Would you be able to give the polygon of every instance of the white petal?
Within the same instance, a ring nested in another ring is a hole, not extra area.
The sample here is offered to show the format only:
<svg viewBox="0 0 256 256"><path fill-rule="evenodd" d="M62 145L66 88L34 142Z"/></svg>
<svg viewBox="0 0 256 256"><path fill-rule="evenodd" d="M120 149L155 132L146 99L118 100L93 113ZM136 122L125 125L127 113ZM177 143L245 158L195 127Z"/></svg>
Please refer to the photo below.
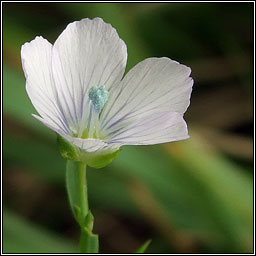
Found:
<svg viewBox="0 0 256 256"><path fill-rule="evenodd" d="M88 19L84 19L80 21L69 24L56 41L53 47L53 69L54 77L58 90L61 90L60 94L61 103L67 116L76 126L81 128L81 122L86 125L86 118L89 112L88 105L88 91L91 86L105 85L106 90L110 88L118 81L120 81L125 70L127 55L127 51L125 43L119 37L116 31L111 25L106 23L101 18L96 18L92 20Z"/></svg>
<svg viewBox="0 0 256 256"><path fill-rule="evenodd" d="M40 117L36 115L32 115L40 121L49 128L57 133L68 141L72 144L89 153L93 153L97 152L98 153L103 152L109 150L117 150L120 146L120 144L116 143L112 143L110 144L105 142L101 140L91 138L87 139L85 139L73 137L67 134L61 130L57 128L49 122Z"/></svg>
<svg viewBox="0 0 256 256"><path fill-rule="evenodd" d="M54 83L52 77L51 65L52 49L52 45L48 41L41 37L37 37L30 42L23 45L21 49L21 56L23 69L26 77L26 89L31 101L36 109L43 119L44 119L53 126L63 131L67 131L67 125L63 116L63 114L59 109L56 99L56 92L54 88Z"/></svg>
<svg viewBox="0 0 256 256"><path fill-rule="evenodd" d="M146 145L163 143L185 139L189 137L188 135L187 126L181 114L174 112L164 112L160 113L154 113L144 117L138 120L127 126L119 128L110 135L109 143L119 143L123 145Z"/></svg>
<svg viewBox="0 0 256 256"><path fill-rule="evenodd" d="M110 144L105 142L101 140L91 138L85 139L70 137L64 136L64 138L65 138L78 147L83 150L90 153L93 153L98 152L96 153L104 152L116 149L117 150L120 146L120 144L118 143L114 143Z"/></svg>
<svg viewBox="0 0 256 256"><path fill-rule="evenodd" d="M106 133L111 132L116 129L116 125L120 126L121 124L128 125L136 120L140 120L143 116L158 112L168 111L180 113L182 116L189 104L193 81L189 76L191 72L190 68L171 60L167 58L149 58L139 63L131 70L127 74L122 81L119 90L112 90L108 101L105 106L101 116L101 129Z"/></svg>

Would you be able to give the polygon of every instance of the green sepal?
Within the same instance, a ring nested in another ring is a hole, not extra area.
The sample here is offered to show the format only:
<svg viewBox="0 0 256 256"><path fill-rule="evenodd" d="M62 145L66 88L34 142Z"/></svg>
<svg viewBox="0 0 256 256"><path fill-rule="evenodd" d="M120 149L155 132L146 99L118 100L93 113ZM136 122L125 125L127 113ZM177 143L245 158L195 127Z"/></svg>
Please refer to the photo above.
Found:
<svg viewBox="0 0 256 256"><path fill-rule="evenodd" d="M84 151L73 145L69 142L59 135L57 133L57 144L61 155L66 159L74 161L78 161L83 162L87 165L94 168L102 168L106 166L112 162L117 156L120 152L121 148L113 151L107 150L104 152L100 152L92 153Z"/></svg>
<svg viewBox="0 0 256 256"><path fill-rule="evenodd" d="M79 153L78 148L74 146L58 134L57 135L57 142L58 148L62 157L66 159L75 161L79 161Z"/></svg>
<svg viewBox="0 0 256 256"><path fill-rule="evenodd" d="M92 154L87 154L87 157L86 155L85 160L88 166L95 168L102 168L106 166L112 162L118 155L120 153L121 149L117 149L119 150L104 153Z"/></svg>

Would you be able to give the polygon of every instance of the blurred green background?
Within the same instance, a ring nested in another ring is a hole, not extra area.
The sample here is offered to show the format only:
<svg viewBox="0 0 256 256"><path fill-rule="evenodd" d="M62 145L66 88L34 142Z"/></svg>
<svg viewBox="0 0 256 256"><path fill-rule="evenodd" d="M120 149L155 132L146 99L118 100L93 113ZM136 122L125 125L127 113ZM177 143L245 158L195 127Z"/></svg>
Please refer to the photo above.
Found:
<svg viewBox="0 0 256 256"><path fill-rule="evenodd" d="M21 66L20 49L22 44L33 39L36 35L41 35L53 43L68 23L86 17L101 17L115 27L128 46L128 70L138 62L148 57L159 56L166 56L192 67L192 76L195 81L190 107L185 116L188 123L191 139L178 142L146 147L132 146L124 147L119 157L106 168L98 170L88 169L89 202L96 221L94 231L100 235L100 253L128 253L133 251L149 237L153 240L147 252L152 253L251 253L253 249L253 3L232 3L3 3L3 49L4 57L3 82L3 253L37 253L78 252L79 230L71 214L65 189L65 160L61 158L57 150L55 134L32 117L30 113L36 113L25 91L25 81Z"/></svg>

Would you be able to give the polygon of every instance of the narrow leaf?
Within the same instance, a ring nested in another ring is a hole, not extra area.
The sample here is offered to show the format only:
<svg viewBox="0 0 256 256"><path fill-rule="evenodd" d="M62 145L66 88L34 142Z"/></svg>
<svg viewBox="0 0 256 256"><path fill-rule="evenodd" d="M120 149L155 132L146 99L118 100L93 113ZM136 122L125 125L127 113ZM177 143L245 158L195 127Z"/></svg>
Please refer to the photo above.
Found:
<svg viewBox="0 0 256 256"><path fill-rule="evenodd" d="M78 163L73 161L69 161L68 159L67 163L66 172L66 183L69 201L72 212L76 220L79 222L80 217L81 213L81 210L79 206L79 193L77 189L78 187L78 176L76 175L76 171Z"/></svg>
<svg viewBox="0 0 256 256"><path fill-rule="evenodd" d="M67 161L66 176L66 183L68 195L69 200L72 211L75 218L81 227L82 227L86 217L88 213L88 203L87 194L86 173L86 167L84 163L69 160Z"/></svg>
<svg viewBox="0 0 256 256"><path fill-rule="evenodd" d="M150 239L146 240L135 252L136 253L144 253L150 244L152 240Z"/></svg>
<svg viewBox="0 0 256 256"><path fill-rule="evenodd" d="M58 234L45 228L37 223L32 222L23 216L19 215L11 210L3 207L3 245L2 250L3 254L26 254L24 255L41 253L46 254L73 253L78 252L74 244L63 236L59 236Z"/></svg>

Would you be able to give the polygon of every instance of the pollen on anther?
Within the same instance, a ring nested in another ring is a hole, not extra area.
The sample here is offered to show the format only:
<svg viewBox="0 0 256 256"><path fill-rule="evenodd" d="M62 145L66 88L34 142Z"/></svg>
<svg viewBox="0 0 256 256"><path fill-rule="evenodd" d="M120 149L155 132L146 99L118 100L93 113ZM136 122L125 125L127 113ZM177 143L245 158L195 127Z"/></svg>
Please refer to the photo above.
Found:
<svg viewBox="0 0 256 256"><path fill-rule="evenodd" d="M108 98L108 91L106 90L104 85L102 85L98 87L94 86L91 87L88 94L89 98L91 101L94 107L97 111L100 111L102 109L106 102Z"/></svg>

